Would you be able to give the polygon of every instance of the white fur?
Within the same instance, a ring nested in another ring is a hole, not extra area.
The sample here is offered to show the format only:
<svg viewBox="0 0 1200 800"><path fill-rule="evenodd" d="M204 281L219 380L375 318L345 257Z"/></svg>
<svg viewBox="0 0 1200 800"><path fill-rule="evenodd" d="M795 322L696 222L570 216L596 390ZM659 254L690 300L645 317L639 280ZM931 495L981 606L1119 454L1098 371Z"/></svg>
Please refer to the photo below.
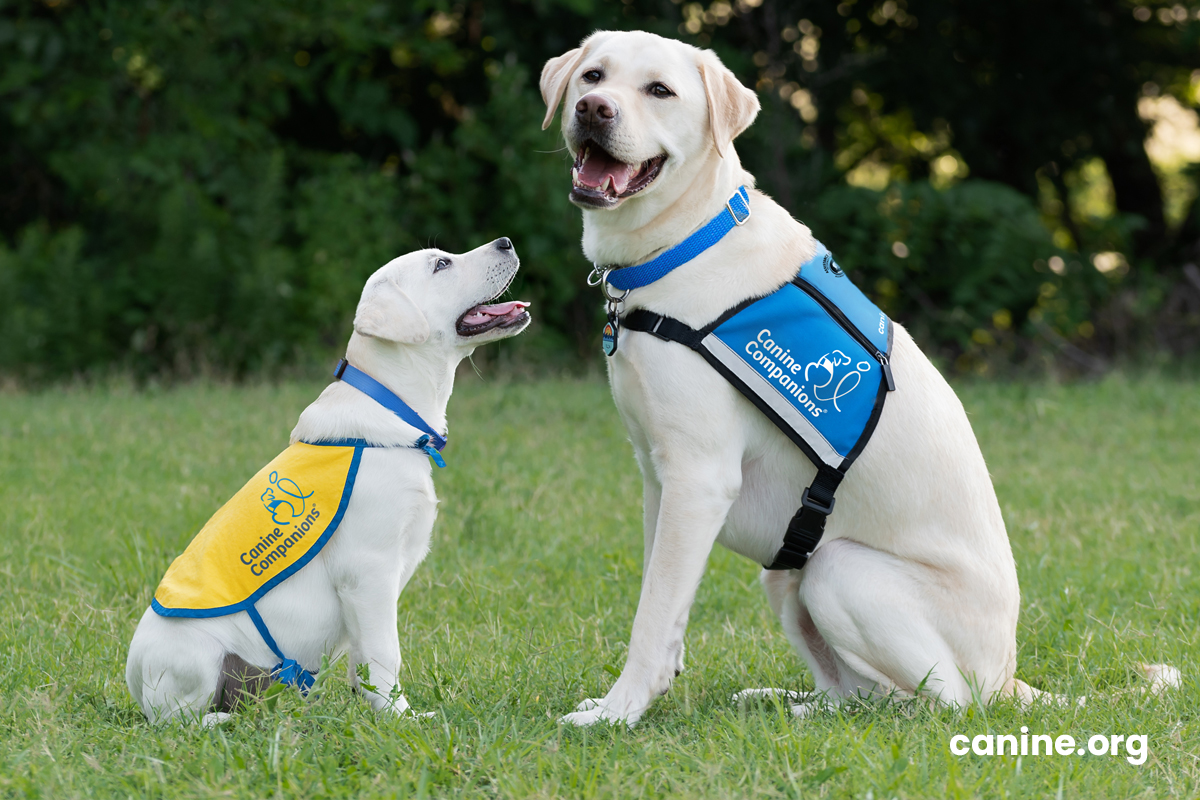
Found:
<svg viewBox="0 0 1200 800"><path fill-rule="evenodd" d="M282 652L315 673L326 654L333 658L349 652L349 676L375 709L401 713L408 707L406 698L390 699L394 687L399 691L400 654L397 627L397 597L427 553L437 505L429 456L419 450L401 446L364 449L351 501L336 533L314 559L255 604ZM455 323L467 309L503 293L519 267L514 250L491 243L460 256L429 249L399 257L376 272L365 285L347 350L348 360L396 393L437 431L446 430L445 412L457 364L480 344L517 334L528 322L466 338L457 333ZM225 655L230 652L265 670L278 662L245 612L209 619L164 618L147 608L130 645L125 679L133 696L153 723L175 718L198 719L209 709ZM360 438L376 445L410 445L421 433L350 385L335 381L304 411L291 435L291 442ZM354 666L366 663L373 692L360 687ZM225 714L208 714L206 724L221 722ZM437 259L448 259L451 266L434 272Z"/></svg>
<svg viewBox="0 0 1200 800"><path fill-rule="evenodd" d="M821 544L802 571L763 571L762 584L790 642L809 664L821 704L856 695L904 696L920 693L953 705L969 703L974 691L985 701L1000 693L1028 697L1035 691L1014 678L1020 589L1005 527L982 454L959 399L902 327L896 325L892 358L897 390L889 395L875 434L842 483ZM758 103L709 52L642 32L601 32L545 67L541 91L551 104L563 97L563 134L573 154L586 139L572 109L584 92L599 92L620 110L612 140L635 159L666 152L669 158L656 182L611 209L583 208L585 255L597 264L637 265L683 239L716 215L740 184L750 188L751 219L701 255L662 279L630 293L623 309L646 308L701 328L734 304L781 287L815 251L811 231L758 190L720 134L735 136L752 122ZM605 698L586 701L563 720L580 726L603 720L633 725L683 668L685 626L711 547L716 542L761 564L771 563L816 468L786 437L695 352L643 333L623 332L608 366L613 396L629 433L644 480L644 576L625 667ZM651 81L664 81L678 96L662 100L642 90ZM600 83L582 80L591 68L604 71ZM812 711L812 703L795 706L798 716Z"/></svg>

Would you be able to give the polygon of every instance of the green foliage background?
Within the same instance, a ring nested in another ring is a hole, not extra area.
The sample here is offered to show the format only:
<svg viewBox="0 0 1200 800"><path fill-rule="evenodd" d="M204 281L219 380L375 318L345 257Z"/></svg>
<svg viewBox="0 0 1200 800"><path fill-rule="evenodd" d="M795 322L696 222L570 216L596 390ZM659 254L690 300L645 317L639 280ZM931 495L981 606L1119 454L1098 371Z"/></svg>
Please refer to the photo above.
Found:
<svg viewBox="0 0 1200 800"><path fill-rule="evenodd" d="M325 358L342 344L361 284L372 271L403 251L433 245L460 252L498 235L513 237L524 264L515 293L536 303L538 330L513 346L546 353L594 354L599 305L585 289L578 212L566 202L568 158L555 131L540 131L543 108L536 84L541 65L597 28L642 28L713 48L764 99L761 119L739 142L739 151L764 188L811 226L860 285L926 342L968 367L997 353L1026 354L1025 340L1047 326L1068 338L1091 335L1090 316L1119 288L1086 263L1095 249L1127 252L1134 282L1161 273L1163 236L1139 245L1138 232L1162 228L1162 199L1143 153L1127 158L1098 127L1137 119L1134 109L1143 72L1170 88L1191 62L1192 23L1142 23L1138 3L1074 1L1050 12L1033 2L1015 3L1047 38L1085 22L1114 43L1110 56L1131 65L1107 93L1047 115L1044 100L1076 72L1080 87L1108 67L1102 58L1061 65L1037 102L1014 106L1005 81L1039 65L1002 48L1023 38L1019 13L971 9L938 0L824 3L778 0L676 4L668 0L479 0L199 2L195 0L0 0L0 372L34 379L115 367L141 374L268 371ZM1072 210L1069 181L1089 157L1109 164L1116 201L1112 213L1098 221ZM845 186L843 176L864 164L885 170L891 182L879 191ZM948 154L958 173L940 178L932 166ZM1189 237L1190 210L1172 242ZM1055 255L1066 269L1045 269Z"/></svg>

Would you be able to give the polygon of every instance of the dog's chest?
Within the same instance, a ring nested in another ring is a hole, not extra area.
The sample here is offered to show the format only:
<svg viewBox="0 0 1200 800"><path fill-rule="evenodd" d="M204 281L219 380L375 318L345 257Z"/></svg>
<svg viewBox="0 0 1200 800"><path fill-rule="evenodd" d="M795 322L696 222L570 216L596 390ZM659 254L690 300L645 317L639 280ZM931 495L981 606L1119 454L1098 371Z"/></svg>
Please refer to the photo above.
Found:
<svg viewBox="0 0 1200 800"><path fill-rule="evenodd" d="M737 472L737 492L718 539L723 546L761 563L770 563L780 545L781 537L816 469L809 460L705 361L687 349L635 331L610 362L610 377L615 401L625 421L644 473L661 486L665 478L700 483L715 473Z"/></svg>

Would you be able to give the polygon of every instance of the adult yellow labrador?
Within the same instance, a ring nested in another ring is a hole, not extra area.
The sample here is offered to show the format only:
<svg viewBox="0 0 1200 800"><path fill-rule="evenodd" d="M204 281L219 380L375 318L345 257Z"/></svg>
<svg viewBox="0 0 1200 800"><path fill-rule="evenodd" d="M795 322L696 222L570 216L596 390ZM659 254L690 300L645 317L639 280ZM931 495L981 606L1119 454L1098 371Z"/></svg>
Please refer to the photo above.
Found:
<svg viewBox="0 0 1200 800"><path fill-rule="evenodd" d="M818 695L794 706L797 715L853 695L927 695L953 705L1010 693L1029 702L1038 692L1015 678L1019 586L1007 534L986 466L963 408L954 392L901 326L895 326L891 360L897 390L889 395L873 437L846 477L821 542L802 570L763 571L762 583L789 639L812 670ZM751 218L708 249L660 279L628 293L621 312L644 308L699 329L742 301L771 293L792 279L817 248L810 230L754 186L754 177L743 169L731 142L754 121L760 103L711 52L643 32L596 32L578 47L546 63L539 84L548 109L543 126L550 126L562 102L562 133L574 160L570 198L583 212L583 253L597 265L637 266L677 244L721 213L738 186L748 187ZM714 541L761 564L770 564L816 468L773 424L694 351L642 332L624 331L608 366L613 396L629 432L644 479L644 576L625 667L605 698L585 701L564 720L582 726L602 720L633 725L683 668L684 634L690 608Z"/></svg>

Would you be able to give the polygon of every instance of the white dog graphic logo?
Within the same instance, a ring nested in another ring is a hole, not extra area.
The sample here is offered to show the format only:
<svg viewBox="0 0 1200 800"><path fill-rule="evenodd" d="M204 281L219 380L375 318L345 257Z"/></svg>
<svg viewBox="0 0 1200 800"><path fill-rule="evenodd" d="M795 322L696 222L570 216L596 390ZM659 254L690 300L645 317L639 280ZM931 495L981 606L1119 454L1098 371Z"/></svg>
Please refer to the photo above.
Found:
<svg viewBox="0 0 1200 800"><path fill-rule="evenodd" d="M849 394L861 383L862 375L871 369L870 363L863 360L854 365L853 359L840 350L835 350L806 365L804 376L805 380L811 383L815 399L824 402L832 402L837 412L842 410L838 404L839 399Z"/></svg>

